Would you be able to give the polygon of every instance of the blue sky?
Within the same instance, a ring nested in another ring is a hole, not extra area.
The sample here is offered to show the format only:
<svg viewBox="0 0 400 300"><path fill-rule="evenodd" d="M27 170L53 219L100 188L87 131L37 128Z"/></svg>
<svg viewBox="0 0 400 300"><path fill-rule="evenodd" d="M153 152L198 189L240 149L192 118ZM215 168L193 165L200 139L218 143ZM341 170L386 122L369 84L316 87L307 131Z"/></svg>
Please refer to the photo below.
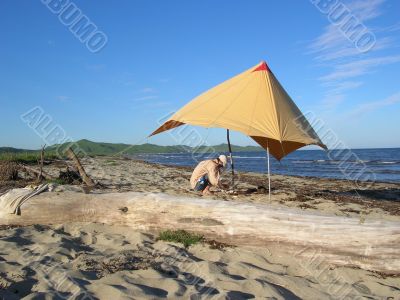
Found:
<svg viewBox="0 0 400 300"><path fill-rule="evenodd" d="M380 147L400 147L399 125L400 105L400 59L399 44L400 22L400 2L393 0L348 1L340 2L376 40L370 50L362 52L340 27L332 23L329 13L323 12L311 1L230 1L226 0L180 1L64 1L75 5L108 39L105 47L93 54L45 4L52 1L26 1L4 0L0 2L0 29L1 35L0 58L0 146L11 146L23 148L36 148L45 143L43 137L21 120L21 115L37 106L52 119L52 126L60 126L67 136L75 140L85 138L96 141L119 142L132 144L148 142L162 144L175 144L183 141L166 133L147 140L146 136L159 126L157 121L180 107L200 93L264 60L303 112L310 112L324 123L322 130L334 132L338 139L349 148ZM209 145L225 142L225 132L220 129L196 129ZM250 139L240 134L233 134L232 143L244 145L251 144Z"/></svg>

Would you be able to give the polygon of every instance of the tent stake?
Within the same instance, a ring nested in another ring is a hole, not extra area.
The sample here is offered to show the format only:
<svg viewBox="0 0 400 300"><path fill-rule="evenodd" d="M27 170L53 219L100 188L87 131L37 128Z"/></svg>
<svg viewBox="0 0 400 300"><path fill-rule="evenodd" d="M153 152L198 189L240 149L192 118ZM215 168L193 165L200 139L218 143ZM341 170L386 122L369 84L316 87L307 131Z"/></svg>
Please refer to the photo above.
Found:
<svg viewBox="0 0 400 300"><path fill-rule="evenodd" d="M268 186L269 196L269 200L271 200L271 188L270 171L270 167L269 152L269 148L267 145L267 161L268 177Z"/></svg>
<svg viewBox="0 0 400 300"><path fill-rule="evenodd" d="M232 189L234 189L234 165L233 161L232 152L230 141L229 129L227 129L227 138L229 153L230 162L231 166L232 180Z"/></svg>

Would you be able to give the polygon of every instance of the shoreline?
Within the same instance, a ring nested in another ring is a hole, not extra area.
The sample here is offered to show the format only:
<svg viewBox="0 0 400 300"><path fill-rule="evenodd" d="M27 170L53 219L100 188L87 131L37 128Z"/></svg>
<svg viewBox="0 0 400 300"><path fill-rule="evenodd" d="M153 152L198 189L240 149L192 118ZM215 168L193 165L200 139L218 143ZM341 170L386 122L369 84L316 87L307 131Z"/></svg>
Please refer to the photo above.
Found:
<svg viewBox="0 0 400 300"><path fill-rule="evenodd" d="M288 177L292 177L302 179L312 179L317 180L321 179L322 180L327 179L325 180L339 181L350 182L354 180L340 178L326 177L311 176L303 175L281 174L275 173L271 173L271 176L276 175ZM135 158L126 157L122 157L122 159L127 159L135 161L142 162L152 165L160 165L165 167L169 167L182 168L186 170L193 170L194 166L186 166L170 164L153 162L139 159ZM373 181L371 180L367 180L365 181L361 181L361 183L368 184L374 183L391 184L399 184L400 186L400 182L392 181L383 181L377 180ZM246 171L236 170L235 168L235 173L237 172L242 173L246 173L257 175L262 175L267 176L267 173L258 172L254 171ZM311 150L306 150L309 151ZM112 157L114 156L109 156Z"/></svg>
<svg viewBox="0 0 400 300"><path fill-rule="evenodd" d="M344 179L336 179L306 176L271 174L271 192L273 196L275 190L284 187L286 190L288 187L281 184L282 180L286 180L289 184L293 181L298 181L302 184L306 185L312 183L313 191L316 195L310 195L327 200L332 200L339 204L344 203L351 203L359 205L368 205L374 208L380 208L391 214L400 216L400 200L400 191L398 183L386 182L370 182L368 181L360 182L358 187L352 181ZM262 173L252 172L236 171L235 181L242 179L246 182L243 186L239 184L239 188L243 188L249 182L252 186L249 188L255 188L258 186L263 186L267 188L267 179L266 174ZM183 170L191 174L193 167L155 163L136 159L128 158L129 160L147 165L152 168L162 168ZM340 194L335 198L331 191L324 189L324 185L333 186L343 186L348 187L346 195ZM295 191L296 196L304 197L310 197L309 193L304 193L302 190L299 196ZM230 181L230 174L224 173L225 181ZM320 190L316 184L322 185ZM274 183L274 178L278 180ZM283 203L278 199L281 205ZM351 191L357 192L352 194ZM356 193L360 193L359 197ZM308 202L304 200L300 202Z"/></svg>
<svg viewBox="0 0 400 300"><path fill-rule="evenodd" d="M275 173L273 174L277 175L302 178L307 179L307 178L314 179L323 179L343 181L355 181L357 180L351 179L341 178L318 176L301 175L287 174L283 174ZM127 159L137 161L141 161L152 164L157 164L172 167L177 167L194 168L194 166L186 166L170 164L167 163L153 162L144 159L140 159L133 156L135 155L126 155L128 156L123 156L120 158ZM376 182L377 183L400 184L400 181L378 180L364 180L359 182L364 183L372 183ZM266 175L268 174L264 172L250 171L237 170L236 168L235 172L253 173L258 174L262 174ZM140 155L150 155L154 153L148 154L145 153ZM171 154L169 153L159 153L159 155L166 154ZM172 153L175 154L183 154L181 153ZM393 148L396 149L398 148ZM311 150L306 150L309 151Z"/></svg>
<svg viewBox="0 0 400 300"><path fill-rule="evenodd" d="M265 203L274 205L316 210L340 216L359 216L389 219L396 219L400 214L400 192L399 185L391 182L360 182L356 184L347 180L300 176L271 174L271 201L268 201L268 183L266 174L253 172L246 172L238 171L235 176L237 194L229 194L217 191L214 195L208 197L214 199L221 199L227 201L248 201L254 203ZM81 161L90 177L103 185L99 192L128 192L132 191L147 192L161 192L173 195L183 195L191 197L201 197L201 193L191 191L189 184L192 168L187 166L177 166L155 163L132 158L109 156L97 156L92 158L85 158ZM43 170L57 178L59 170L65 170L64 165L56 161L45 165ZM16 181L0 183L0 191L7 188L20 187L29 184L29 180L23 178ZM222 178L223 182L230 183L231 177L230 173L224 172Z"/></svg>

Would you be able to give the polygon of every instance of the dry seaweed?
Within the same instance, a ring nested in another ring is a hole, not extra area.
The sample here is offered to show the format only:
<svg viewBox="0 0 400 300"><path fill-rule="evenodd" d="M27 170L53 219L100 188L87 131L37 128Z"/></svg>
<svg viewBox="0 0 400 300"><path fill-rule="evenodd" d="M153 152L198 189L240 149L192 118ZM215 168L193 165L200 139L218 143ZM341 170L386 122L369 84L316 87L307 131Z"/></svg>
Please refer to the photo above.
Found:
<svg viewBox="0 0 400 300"><path fill-rule="evenodd" d="M16 180L18 179L18 175L19 167L17 163L12 161L0 161L0 181Z"/></svg>

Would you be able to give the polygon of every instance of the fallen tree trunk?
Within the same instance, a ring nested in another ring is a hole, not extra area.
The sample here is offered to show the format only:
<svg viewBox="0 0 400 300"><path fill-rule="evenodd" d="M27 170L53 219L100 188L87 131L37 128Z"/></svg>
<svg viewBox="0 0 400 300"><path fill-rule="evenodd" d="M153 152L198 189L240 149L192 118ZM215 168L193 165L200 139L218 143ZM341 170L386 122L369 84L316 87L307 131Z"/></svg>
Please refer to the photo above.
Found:
<svg viewBox="0 0 400 300"><path fill-rule="evenodd" d="M21 207L21 216L7 215L0 216L0 225L59 224L69 222L96 222L129 226L137 230L155 232L166 229L182 229L203 234L205 237L236 245L255 246L277 249L311 262L317 257L327 263L339 265L349 265L365 269L400 274L400 255L398 249L400 242L400 222L368 220L361 224L359 218L354 218L325 215L287 208L272 208L266 205L180 197L161 194L125 193L95 194L85 194L67 191L60 194L47 192L34 197Z"/></svg>

